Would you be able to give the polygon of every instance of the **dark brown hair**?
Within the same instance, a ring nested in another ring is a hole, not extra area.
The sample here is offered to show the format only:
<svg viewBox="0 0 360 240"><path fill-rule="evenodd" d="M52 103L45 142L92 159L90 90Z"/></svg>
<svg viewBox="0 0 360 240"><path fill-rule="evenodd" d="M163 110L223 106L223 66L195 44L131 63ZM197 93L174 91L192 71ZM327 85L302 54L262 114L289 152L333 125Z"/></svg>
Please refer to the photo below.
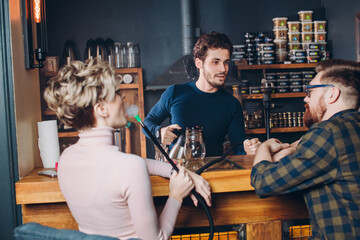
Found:
<svg viewBox="0 0 360 240"><path fill-rule="evenodd" d="M204 61L207 55L207 50L210 48L215 48L215 49L219 48L226 49L229 51L229 55L231 56L233 50L233 46L230 40L227 35L213 31L209 34L205 34L200 37L196 43L193 49L194 61L197 57L198 58L202 61Z"/></svg>
<svg viewBox="0 0 360 240"><path fill-rule="evenodd" d="M344 88L341 93L346 95L343 99L353 101L353 104L356 104L355 108L359 108L360 82L360 63L352 61L339 59L333 59L329 60L322 61L318 63L315 69L318 73L323 71L323 74L321 78L321 82L327 83L331 83L340 85L344 86Z"/></svg>

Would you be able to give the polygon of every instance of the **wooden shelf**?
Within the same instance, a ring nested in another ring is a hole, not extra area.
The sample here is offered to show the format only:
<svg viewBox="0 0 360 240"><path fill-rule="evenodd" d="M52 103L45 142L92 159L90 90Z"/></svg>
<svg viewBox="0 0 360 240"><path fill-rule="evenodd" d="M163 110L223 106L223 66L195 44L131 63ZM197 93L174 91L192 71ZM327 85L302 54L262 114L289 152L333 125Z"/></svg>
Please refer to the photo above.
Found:
<svg viewBox="0 0 360 240"><path fill-rule="evenodd" d="M141 68L118 68L120 69L115 69L115 72L117 73L126 74L133 73L137 73L142 70L141 69Z"/></svg>
<svg viewBox="0 0 360 240"><path fill-rule="evenodd" d="M115 72L118 73L122 74L133 73L138 73L139 69L141 70L141 68L122 68L118 69L115 69ZM56 76L58 72L48 72L44 71L43 74L46 77L52 77Z"/></svg>
<svg viewBox="0 0 360 240"><path fill-rule="evenodd" d="M304 92L300 92L296 93L273 93L271 94L271 98L301 98L306 96L306 93ZM243 94L241 95L242 99L250 99L248 100L255 99L261 99L263 98L263 94Z"/></svg>
<svg viewBox="0 0 360 240"><path fill-rule="evenodd" d="M124 68L120 69L115 69L115 73L123 75L125 74L129 74L133 75L133 82L129 84L122 83L119 86L123 91L126 96L126 102L130 104L137 105L139 108L139 115L141 119L145 118L144 108L143 83L143 77L142 68ZM130 153L138 155L146 159L146 136L142 133L140 125L135 125L135 127L131 129L130 134L126 135L127 138L126 149L125 148L126 153ZM40 95L43 96L44 89L46 88L46 82L52 77L56 76L58 72L48 72L40 71ZM56 119L55 112L49 110L46 103L42 97L41 103L42 115L42 120ZM70 132L59 132L58 135L59 138L69 138L78 137L78 132L74 131ZM135 119L128 119L134 123ZM69 139L69 142L73 141Z"/></svg>
<svg viewBox="0 0 360 240"><path fill-rule="evenodd" d="M240 70L253 70L272 69L292 69L311 68L315 68L317 64L318 63L311 63L285 64L272 64L254 65L238 65L236 61L235 62L236 66L237 64L237 69Z"/></svg>
<svg viewBox="0 0 360 240"><path fill-rule="evenodd" d="M139 84L135 83L127 84L124 84L124 83L120 85L120 89L137 89L139 88Z"/></svg>
<svg viewBox="0 0 360 240"><path fill-rule="evenodd" d="M308 128L306 127L288 127L284 128L271 128L270 132L273 133L279 133L296 132L303 132L308 131ZM264 134L266 133L266 129L264 128L259 128L255 129L248 129L246 130L246 134Z"/></svg>
<svg viewBox="0 0 360 240"><path fill-rule="evenodd" d="M59 132L58 135L59 138L70 137L78 137L78 132Z"/></svg>

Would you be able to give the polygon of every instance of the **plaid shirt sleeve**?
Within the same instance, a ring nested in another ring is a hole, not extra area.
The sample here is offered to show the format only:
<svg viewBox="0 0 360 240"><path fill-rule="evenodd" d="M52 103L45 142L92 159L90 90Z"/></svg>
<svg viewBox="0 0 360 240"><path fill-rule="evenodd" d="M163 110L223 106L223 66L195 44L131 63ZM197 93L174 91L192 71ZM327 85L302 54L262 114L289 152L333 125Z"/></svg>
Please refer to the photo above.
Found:
<svg viewBox="0 0 360 240"><path fill-rule="evenodd" d="M333 136L329 130L317 127L311 129L303 137L297 148L297 151L293 154L282 158L279 162L273 163L266 161L262 161L254 166L251 173L251 183L259 197L264 197L268 196L293 192L306 189L322 184L332 182L337 173L336 153Z"/></svg>

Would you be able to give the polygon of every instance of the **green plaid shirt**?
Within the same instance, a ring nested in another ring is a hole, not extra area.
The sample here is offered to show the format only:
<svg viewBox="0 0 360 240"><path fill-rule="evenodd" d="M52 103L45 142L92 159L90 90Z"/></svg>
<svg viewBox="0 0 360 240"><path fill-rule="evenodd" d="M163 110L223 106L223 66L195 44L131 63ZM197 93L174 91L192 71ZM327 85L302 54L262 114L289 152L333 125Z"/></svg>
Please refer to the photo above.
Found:
<svg viewBox="0 0 360 240"><path fill-rule="evenodd" d="M304 136L293 154L283 158L277 163L262 161L253 167L251 175L251 183L259 197L264 197L298 191L302 191L309 211L313 237L315 239L360 239L360 113L356 110L346 110L336 114L328 120L314 124Z"/></svg>

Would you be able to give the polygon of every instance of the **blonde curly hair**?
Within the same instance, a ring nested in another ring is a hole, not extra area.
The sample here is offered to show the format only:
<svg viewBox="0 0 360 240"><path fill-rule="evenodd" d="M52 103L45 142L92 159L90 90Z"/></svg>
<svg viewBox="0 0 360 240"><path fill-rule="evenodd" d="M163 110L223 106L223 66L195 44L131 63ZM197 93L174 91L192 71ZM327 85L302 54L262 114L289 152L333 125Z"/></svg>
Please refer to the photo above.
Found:
<svg viewBox="0 0 360 240"><path fill-rule="evenodd" d="M74 61L60 69L57 76L50 79L44 93L44 98L51 110L55 112L60 121L66 126L81 130L94 127L96 123L93 110L93 106L97 103L104 102L110 102L115 98L116 85L120 83L119 77L115 73L113 67L106 62L101 62L98 58L85 63L78 61Z"/></svg>

